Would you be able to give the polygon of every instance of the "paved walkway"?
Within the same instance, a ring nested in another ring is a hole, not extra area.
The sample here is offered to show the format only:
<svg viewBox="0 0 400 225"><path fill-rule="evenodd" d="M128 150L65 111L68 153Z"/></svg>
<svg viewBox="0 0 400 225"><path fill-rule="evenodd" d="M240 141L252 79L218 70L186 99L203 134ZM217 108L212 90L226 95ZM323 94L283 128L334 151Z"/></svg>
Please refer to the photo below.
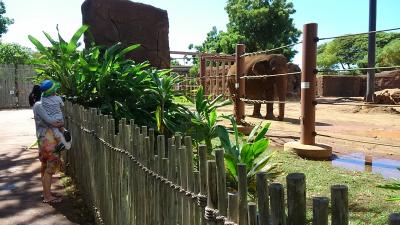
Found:
<svg viewBox="0 0 400 225"><path fill-rule="evenodd" d="M72 201L66 197L64 192L57 178L54 179L53 183L53 192L63 196L63 202L50 205L42 203L41 194L40 163L37 156L37 149L25 149L35 141L35 130L32 110L8 110L6 111L0 111L0 208L0 225L64 225L79 224L76 214L79 213L79 209L74 209Z"/></svg>

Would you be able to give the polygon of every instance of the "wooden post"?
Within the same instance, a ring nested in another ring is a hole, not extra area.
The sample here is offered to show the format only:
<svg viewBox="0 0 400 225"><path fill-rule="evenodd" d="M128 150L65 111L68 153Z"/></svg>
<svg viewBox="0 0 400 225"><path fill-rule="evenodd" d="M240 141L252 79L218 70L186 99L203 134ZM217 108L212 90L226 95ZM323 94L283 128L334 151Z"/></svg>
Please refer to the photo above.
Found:
<svg viewBox="0 0 400 225"><path fill-rule="evenodd" d="M186 148L185 155L186 153L187 176L187 190L193 192L193 153L192 140L190 136L185 136L184 141ZM189 217L189 225L193 225L194 221L194 206L190 197L187 200L187 206L189 214L186 216Z"/></svg>
<svg viewBox="0 0 400 225"><path fill-rule="evenodd" d="M389 217L389 225L400 225L400 213L392 213Z"/></svg>
<svg viewBox="0 0 400 225"><path fill-rule="evenodd" d="M270 186L269 191L270 195L271 211L271 217L272 225L286 225L286 219L284 201L284 192L282 184L276 183L272 183Z"/></svg>
<svg viewBox="0 0 400 225"><path fill-rule="evenodd" d="M257 207L256 203L252 202L251 201L248 205L248 217L249 225L257 225Z"/></svg>
<svg viewBox="0 0 400 225"><path fill-rule="evenodd" d="M160 205L161 215L160 224L163 224L168 225L168 214L170 210L168 206L169 206L167 197L168 193L168 188L166 184L162 183L159 181L161 184L161 189L162 197L160 200ZM169 165L168 158L162 158L161 167L161 175L165 178L169 177L168 176L168 169ZM164 145L165 147L165 143L163 143Z"/></svg>
<svg viewBox="0 0 400 225"><path fill-rule="evenodd" d="M235 103L234 108L235 116L237 124L241 124L242 123L242 119L244 119L245 113L245 105L243 101L240 101L240 98L244 98L245 96L245 81L244 79L240 79L240 77L244 76L244 57L241 56L245 53L245 45L241 44L237 44L236 47L236 54L235 58L236 62L236 76L235 91L236 89L235 96Z"/></svg>
<svg viewBox="0 0 400 225"><path fill-rule="evenodd" d="M301 115L300 120L301 130L300 143L307 145L315 145L315 91L316 69L317 45L317 23L311 23L309 24L305 24L303 28L303 55L302 64L301 87Z"/></svg>
<svg viewBox="0 0 400 225"><path fill-rule="evenodd" d="M180 158L180 178L182 189L183 187L186 191L188 185L187 180L188 175L187 166L186 147L187 146L181 146L180 150L179 148ZM187 200L185 197L181 197L182 212L181 217L182 215L182 224L189 224L189 217L188 219L189 210L187 207Z"/></svg>
<svg viewBox="0 0 400 225"><path fill-rule="evenodd" d="M218 209L221 215L226 216L227 216L227 201L226 180L225 168L224 159L224 150L220 149L216 150L215 151L215 155L217 170L217 175L218 203Z"/></svg>
<svg viewBox="0 0 400 225"><path fill-rule="evenodd" d="M329 199L325 197L314 197L313 200L313 225L328 225L328 213Z"/></svg>
<svg viewBox="0 0 400 225"><path fill-rule="evenodd" d="M347 225L349 224L348 215L349 211L348 210L348 187L344 185L333 185L331 188L331 198L332 204L331 208L332 214L332 225Z"/></svg>
<svg viewBox="0 0 400 225"><path fill-rule="evenodd" d="M268 185L266 175L268 175L264 172L260 172L256 174L257 186L258 205L259 211L259 224L262 225L269 225L269 198Z"/></svg>
<svg viewBox="0 0 400 225"><path fill-rule="evenodd" d="M203 88L204 92L205 95L207 90L206 81L206 62L204 57L202 56L200 56L200 83Z"/></svg>
<svg viewBox="0 0 400 225"><path fill-rule="evenodd" d="M200 145L198 150L199 154L199 162L200 182L200 194L204 196L208 195L207 194L207 170L208 172L207 165L207 147L204 145ZM201 211L203 212L201 216L201 224L204 225L206 224L206 220L204 218L204 208L202 208Z"/></svg>
<svg viewBox="0 0 400 225"><path fill-rule="evenodd" d="M306 190L305 175L301 173L291 173L286 177L287 185L287 194L288 216L288 225L306 225Z"/></svg>
<svg viewBox="0 0 400 225"><path fill-rule="evenodd" d="M248 224L247 205L247 177L246 164L245 164L239 163L241 164L237 164L238 178L238 182L239 202L239 225L246 225Z"/></svg>
<svg viewBox="0 0 400 225"><path fill-rule="evenodd" d="M216 182L217 184L216 167L216 162L213 160L209 160L207 164L208 168L207 176L208 184L208 189L207 187L208 192L207 197L208 195L207 206L207 207L213 209L217 209L218 207L218 198L217 187ZM214 221L210 220L206 222L209 225L215 225L216 223Z"/></svg>
<svg viewBox="0 0 400 225"><path fill-rule="evenodd" d="M233 222L238 223L238 208L239 210L238 201L238 195L237 193L233 194L234 193L228 193L228 219L232 221Z"/></svg>
<svg viewBox="0 0 400 225"><path fill-rule="evenodd" d="M199 171L194 171L193 177L194 175L194 180L193 187L194 193L199 193L200 191L200 175ZM201 214L200 207L196 206L195 205L194 220L194 225L200 225L200 218Z"/></svg>
<svg viewBox="0 0 400 225"><path fill-rule="evenodd" d="M169 150L169 166L168 177L171 182L176 183L176 152L175 145L171 145L170 149ZM177 204L176 206L177 197L176 199L176 194L174 191L170 193L170 203L169 207L171 210L170 209L168 224L176 224L177 219L176 216Z"/></svg>

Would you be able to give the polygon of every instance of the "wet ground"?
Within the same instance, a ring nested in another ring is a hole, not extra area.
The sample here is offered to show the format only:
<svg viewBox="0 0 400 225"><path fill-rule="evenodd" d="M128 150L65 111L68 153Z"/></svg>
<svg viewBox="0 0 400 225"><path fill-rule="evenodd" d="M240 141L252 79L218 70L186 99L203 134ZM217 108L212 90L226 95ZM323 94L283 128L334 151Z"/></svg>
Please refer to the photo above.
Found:
<svg viewBox="0 0 400 225"><path fill-rule="evenodd" d="M358 153L354 153L346 155L335 155L331 163L333 166L355 171L361 171L369 172L382 175L385 179L400 179L400 170L397 168L400 168L400 160L396 160L392 159L377 157L371 157L360 152Z"/></svg>
<svg viewBox="0 0 400 225"><path fill-rule="evenodd" d="M317 134L316 139L316 143L323 143L332 146L334 155L336 155L331 163L335 166L346 168L350 170L364 171L381 174L386 178L400 178L400 172L395 168L400 166L400 107L393 108L387 107L360 107L352 105L317 105L316 110L316 119L315 130ZM282 147L287 141L298 141L300 136L300 104L298 100L292 100L286 104L284 121L268 121L272 123L267 134L270 137L272 146ZM264 119L255 118L250 116L253 109L252 105L247 104L245 122L258 123L265 121ZM233 114L233 106L227 106L219 109L219 114ZM340 98L324 98L324 102L341 102ZM265 116L265 104L261 109L261 113ZM277 105L273 113L278 114ZM358 104L358 102L345 102ZM229 125L228 121L223 124ZM368 161L367 166L364 161Z"/></svg>

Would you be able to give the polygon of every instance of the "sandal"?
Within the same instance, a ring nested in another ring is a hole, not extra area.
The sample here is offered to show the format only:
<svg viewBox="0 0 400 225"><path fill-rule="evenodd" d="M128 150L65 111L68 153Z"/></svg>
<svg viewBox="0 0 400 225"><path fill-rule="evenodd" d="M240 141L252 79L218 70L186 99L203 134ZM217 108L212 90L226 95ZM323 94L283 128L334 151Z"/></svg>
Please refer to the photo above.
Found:
<svg viewBox="0 0 400 225"><path fill-rule="evenodd" d="M44 198L42 202L45 203L59 203L63 200L60 198L54 198L50 200L44 200Z"/></svg>

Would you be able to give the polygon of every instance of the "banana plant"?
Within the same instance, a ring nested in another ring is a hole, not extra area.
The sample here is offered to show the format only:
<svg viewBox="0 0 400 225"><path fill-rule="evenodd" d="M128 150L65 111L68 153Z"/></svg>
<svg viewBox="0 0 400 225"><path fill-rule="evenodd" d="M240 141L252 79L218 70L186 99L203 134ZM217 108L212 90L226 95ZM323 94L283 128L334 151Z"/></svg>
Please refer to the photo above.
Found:
<svg viewBox="0 0 400 225"><path fill-rule="evenodd" d="M77 92L75 74L79 69L79 53L78 48L80 45L79 40L88 29L88 26L82 25L75 33L69 41L65 41L61 36L59 32L58 26L56 27L58 34L58 40L53 39L47 32L43 32L51 45L50 47L46 47L36 38L30 35L28 37L29 39L36 48L40 54L40 57L33 62L37 65L39 65L36 69L37 73L43 78L51 79L59 81L62 84L61 91L69 96L75 96Z"/></svg>
<svg viewBox="0 0 400 225"><path fill-rule="evenodd" d="M217 131L221 144L221 145L225 152L224 157L225 165L228 175L228 183L231 188L236 189L238 182L238 177L237 164L242 163L246 164L248 190L250 195L254 195L256 190L256 174L259 172L265 172L269 181L275 178L282 173L278 168L278 164L270 162L275 153L268 151L269 140L264 137L269 128L270 123L263 123L254 127L248 137L246 139L238 130L236 120L231 116L223 116L231 122L233 131L234 140L231 142L227 128L223 126L218 126Z"/></svg>
<svg viewBox="0 0 400 225"><path fill-rule="evenodd" d="M214 99L209 98L205 97L203 87L199 87L194 100L188 97L187 99L192 102L195 106L196 111L190 112L192 125L189 130L189 134L190 134L197 144L205 142L209 156L211 154L213 149L212 140L217 137L216 129L219 118L217 115L217 109L226 105L232 104L230 100L223 100L223 94L219 95Z"/></svg>

